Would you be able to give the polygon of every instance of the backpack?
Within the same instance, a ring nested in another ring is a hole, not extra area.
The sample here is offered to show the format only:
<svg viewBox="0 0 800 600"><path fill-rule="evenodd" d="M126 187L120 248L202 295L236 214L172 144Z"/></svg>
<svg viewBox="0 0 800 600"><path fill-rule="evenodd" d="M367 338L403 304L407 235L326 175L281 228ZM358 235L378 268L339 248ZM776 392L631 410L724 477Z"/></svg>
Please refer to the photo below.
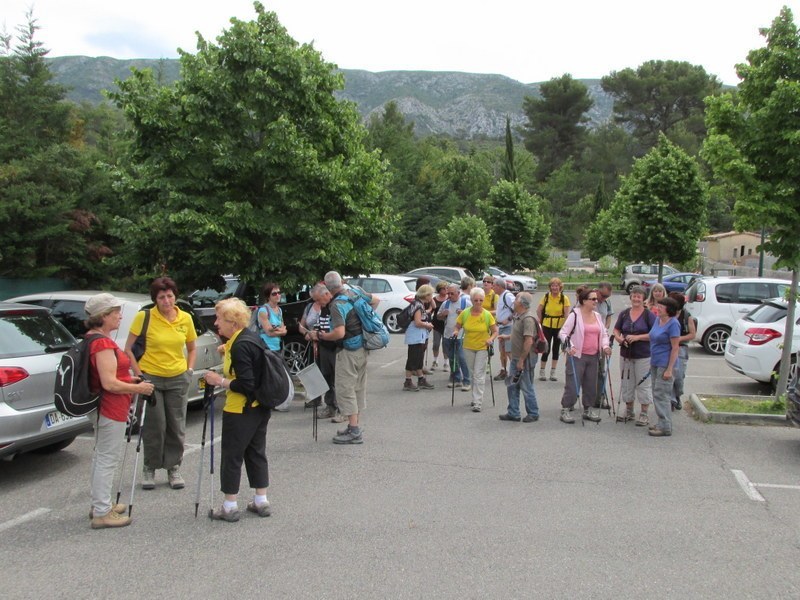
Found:
<svg viewBox="0 0 800 600"><path fill-rule="evenodd" d="M258 316L259 309L262 307L258 306L252 311L251 315L250 320L247 326L247 329L259 335L260 335L262 329L260 323Z"/></svg>
<svg viewBox="0 0 800 600"><path fill-rule="evenodd" d="M92 342L103 336L99 334L92 334L72 346L62 357L56 372L54 391L54 402L57 409L64 414L74 417L83 416L98 408L101 392L95 392L90 389L89 379L90 359L90 347Z"/></svg>
<svg viewBox="0 0 800 600"><path fill-rule="evenodd" d="M357 297L354 299L348 295L346 297L359 319L362 329L362 334L343 340L343 347L348 350L355 350L360 347L370 350L382 349L389 344L389 334L381 319L375 312L364 293L352 288Z"/></svg>
<svg viewBox="0 0 800 600"><path fill-rule="evenodd" d="M532 316L534 320L536 331L537 329L536 339L534 343L533 349L536 354L542 354L548 350L548 343L544 334L543 328L536 317Z"/></svg>
<svg viewBox="0 0 800 600"><path fill-rule="evenodd" d="M144 314L144 319L141 331L134 342L131 347L131 352L138 363L146 352L146 338L150 317L150 309L141 309Z"/></svg>
<svg viewBox="0 0 800 600"><path fill-rule="evenodd" d="M397 319L397 324L399 328L404 329L408 327L411 323L413 321L413 317L419 307L418 306L416 301L417 300L413 301L398 314Z"/></svg>
<svg viewBox="0 0 800 600"><path fill-rule="evenodd" d="M283 360L278 354L268 349L262 344L243 338L242 343L249 343L257 346L261 352L263 359L261 367L258 372L259 376L256 383L256 389L253 400L258 400L259 406L271 409L275 409L291 402L294 396L294 385ZM248 407L249 402L244 406Z"/></svg>

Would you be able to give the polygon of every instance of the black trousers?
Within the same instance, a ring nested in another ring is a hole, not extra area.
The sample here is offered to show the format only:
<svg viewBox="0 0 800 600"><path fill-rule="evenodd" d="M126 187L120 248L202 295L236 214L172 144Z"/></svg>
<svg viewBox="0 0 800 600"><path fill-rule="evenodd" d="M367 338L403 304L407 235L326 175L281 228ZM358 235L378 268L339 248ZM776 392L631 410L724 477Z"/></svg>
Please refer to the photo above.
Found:
<svg viewBox="0 0 800 600"><path fill-rule="evenodd" d="M329 388L324 397L325 404L333 409L337 408L336 402L335 385L335 376L336 350L327 348L319 344L318 351L317 364Z"/></svg>
<svg viewBox="0 0 800 600"><path fill-rule="evenodd" d="M251 488L264 488L269 486L268 462L266 455L266 440L267 426L272 412L257 407L248 409L242 414L223 412L221 448L220 475L221 490L223 494L239 494L242 462L244 462L249 482Z"/></svg>

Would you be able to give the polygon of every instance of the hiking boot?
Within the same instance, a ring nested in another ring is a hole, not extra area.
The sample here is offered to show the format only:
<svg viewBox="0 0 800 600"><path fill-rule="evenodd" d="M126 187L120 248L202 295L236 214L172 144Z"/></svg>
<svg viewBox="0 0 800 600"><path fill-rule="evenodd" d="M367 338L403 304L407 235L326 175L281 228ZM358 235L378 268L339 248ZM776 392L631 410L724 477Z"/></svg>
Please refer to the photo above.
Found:
<svg viewBox="0 0 800 600"><path fill-rule="evenodd" d="M562 408L560 418L561 421L568 424L575 424L575 419L570 413L570 408Z"/></svg>
<svg viewBox="0 0 800 600"><path fill-rule="evenodd" d="M336 413L334 409L329 406L327 406L319 412L318 411L317 418L320 419L331 419L335 417Z"/></svg>
<svg viewBox="0 0 800 600"><path fill-rule="evenodd" d="M625 418L627 422L627 420L634 421L635 419L635 412L633 408L630 408L626 410L626 413Z"/></svg>
<svg viewBox="0 0 800 600"><path fill-rule="evenodd" d="M600 412L600 408L590 408L592 409L585 410L583 414L583 419L598 423L601 421Z"/></svg>
<svg viewBox="0 0 800 600"><path fill-rule="evenodd" d="M308 408L319 407L321 404L321 399L319 398L315 398L315 399L307 401L304 404L304 408Z"/></svg>
<svg viewBox="0 0 800 600"><path fill-rule="evenodd" d="M228 522L238 522L240 518L240 513L238 508L234 509L230 511L225 511L224 506L220 506L219 508L215 509L209 509L208 516L211 520L220 520Z"/></svg>
<svg viewBox="0 0 800 600"><path fill-rule="evenodd" d="M403 391L414 392L419 391L419 387L416 385L410 380L406 380L404 383L403 387Z"/></svg>
<svg viewBox="0 0 800 600"><path fill-rule="evenodd" d="M347 416L342 415L341 413L337 411L335 417L331 418L331 422L336 423L343 423L347 421L348 420Z"/></svg>
<svg viewBox="0 0 800 600"><path fill-rule="evenodd" d="M448 365L446 361L445 361L442 366L442 371L445 372L450 372L451 370L450 366Z"/></svg>
<svg viewBox="0 0 800 600"><path fill-rule="evenodd" d="M180 467L176 466L168 470L168 482L171 489L183 489L185 486L185 482L181 475L178 468Z"/></svg>
<svg viewBox="0 0 800 600"><path fill-rule="evenodd" d="M131 522L131 518L127 516L123 516L112 509L105 515L97 517L93 517L91 523L91 529L98 529L120 527L128 526Z"/></svg>
<svg viewBox="0 0 800 600"><path fill-rule="evenodd" d="M520 416L512 416L506 413L507 414L502 414L498 416L499 420L504 421L518 422L522 421Z"/></svg>
<svg viewBox="0 0 800 600"><path fill-rule="evenodd" d="M332 440L334 444L363 444L363 439L362 434L360 430L355 430L351 427L348 427L345 431L334 436Z"/></svg>
<svg viewBox="0 0 800 600"><path fill-rule="evenodd" d="M539 376L539 380L542 381L547 381L547 377L544 370L540 370Z"/></svg>
<svg viewBox="0 0 800 600"><path fill-rule="evenodd" d="M535 422L539 420L539 416L537 415L526 415L522 420L523 423L530 423Z"/></svg>
<svg viewBox="0 0 800 600"><path fill-rule="evenodd" d="M678 411L682 409L682 404L681 399L682 398L678 397L672 401L672 410L678 410Z"/></svg>
<svg viewBox="0 0 800 600"><path fill-rule="evenodd" d="M461 389L462 392L470 392L471 390L471 384L462 384Z"/></svg>
<svg viewBox="0 0 800 600"><path fill-rule="evenodd" d="M427 381L425 378L421 378L420 380L419 378L417 385L418 389L423 390L430 390L435 388L435 386Z"/></svg>
<svg viewBox="0 0 800 600"><path fill-rule="evenodd" d="M269 502L263 504L257 505L253 500L247 503L246 511L256 514L260 517L269 517L271 514L271 508Z"/></svg>
<svg viewBox="0 0 800 600"><path fill-rule="evenodd" d="M649 422L649 419L647 413L642 412L639 416L635 423L636 426L647 426Z"/></svg>
<svg viewBox="0 0 800 600"><path fill-rule="evenodd" d="M501 370L494 378L495 381L500 381L506 379L507 375L507 373L505 369L501 369Z"/></svg>
<svg viewBox="0 0 800 600"><path fill-rule="evenodd" d="M648 435L655 437L666 437L671 436L671 431L667 431L657 428L655 428L648 431Z"/></svg>
<svg viewBox="0 0 800 600"><path fill-rule="evenodd" d="M151 490L155 488L155 469L143 469L141 488L144 490Z"/></svg>
<svg viewBox="0 0 800 600"><path fill-rule="evenodd" d="M121 515L125 513L128 509L128 504L119 503L112 506L111 511ZM92 519L94 518L93 508L90 508L89 518Z"/></svg>
<svg viewBox="0 0 800 600"><path fill-rule="evenodd" d="M481 406L473 404L471 409L473 413L474 412L477 413L481 412Z"/></svg>
<svg viewBox="0 0 800 600"><path fill-rule="evenodd" d="M461 386L462 385L461 382L457 381L455 382L449 382L447 385L448 388L456 388Z"/></svg>

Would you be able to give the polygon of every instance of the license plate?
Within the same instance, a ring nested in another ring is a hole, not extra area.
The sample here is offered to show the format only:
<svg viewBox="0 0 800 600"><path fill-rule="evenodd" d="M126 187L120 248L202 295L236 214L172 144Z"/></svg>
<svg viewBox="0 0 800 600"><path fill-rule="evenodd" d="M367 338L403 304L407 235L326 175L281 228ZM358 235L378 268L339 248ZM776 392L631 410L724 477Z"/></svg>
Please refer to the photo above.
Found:
<svg viewBox="0 0 800 600"><path fill-rule="evenodd" d="M58 411L52 411L45 416L45 424L47 428L50 428L73 419L73 417L62 413Z"/></svg>

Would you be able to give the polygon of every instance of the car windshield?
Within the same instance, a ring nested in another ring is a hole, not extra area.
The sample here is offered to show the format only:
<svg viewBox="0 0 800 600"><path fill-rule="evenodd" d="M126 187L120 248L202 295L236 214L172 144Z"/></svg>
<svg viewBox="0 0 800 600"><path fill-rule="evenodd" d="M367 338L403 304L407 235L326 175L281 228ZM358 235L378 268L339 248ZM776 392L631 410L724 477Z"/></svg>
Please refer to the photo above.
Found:
<svg viewBox="0 0 800 600"><path fill-rule="evenodd" d="M58 348L63 349L73 344L75 340L67 330L48 315L40 311L30 311L20 310L0 313L0 358L40 355L46 353L48 348Z"/></svg>
<svg viewBox="0 0 800 600"><path fill-rule="evenodd" d="M236 291L238 284L238 280L234 279L229 279L225 281L225 289L221 292L211 288L196 290L190 294L189 298L193 307L213 307L217 301L231 297Z"/></svg>

